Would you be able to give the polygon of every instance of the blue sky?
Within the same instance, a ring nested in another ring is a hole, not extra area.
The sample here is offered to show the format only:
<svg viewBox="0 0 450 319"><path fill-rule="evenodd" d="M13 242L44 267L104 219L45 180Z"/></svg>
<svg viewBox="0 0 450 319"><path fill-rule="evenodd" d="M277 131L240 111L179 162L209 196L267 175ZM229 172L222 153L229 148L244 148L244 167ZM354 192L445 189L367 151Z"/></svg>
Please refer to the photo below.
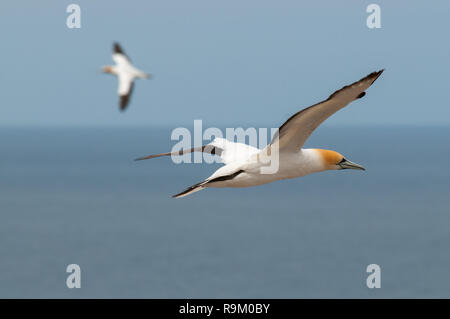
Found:
<svg viewBox="0 0 450 319"><path fill-rule="evenodd" d="M192 125L193 119L203 119L206 126L278 126L293 113L325 98L335 90L358 79L375 70L386 68L385 74L369 89L367 96L329 119L326 125L450 125L449 75L450 71L450 44L448 40L450 1L436 0L431 4L425 1L267 1L210 0L134 1L99 0L45 1L0 1L0 32L2 43L0 82L2 93L0 112L0 126L119 126ZM137 81L129 110L121 114L117 109L116 78L98 72L100 66L111 63L112 41L119 41L136 66L155 75L151 81ZM366 6L374 2L381 6L382 29L368 29L366 25ZM66 24L66 8L71 2L81 5L81 29L67 29Z"/></svg>

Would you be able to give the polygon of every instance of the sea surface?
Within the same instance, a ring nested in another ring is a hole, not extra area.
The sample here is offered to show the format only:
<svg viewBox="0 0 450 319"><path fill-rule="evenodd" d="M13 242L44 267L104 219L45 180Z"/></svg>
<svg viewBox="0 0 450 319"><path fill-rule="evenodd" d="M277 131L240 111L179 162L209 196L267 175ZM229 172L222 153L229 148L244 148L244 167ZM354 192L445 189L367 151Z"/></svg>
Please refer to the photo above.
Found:
<svg viewBox="0 0 450 319"><path fill-rule="evenodd" d="M175 142L170 141L170 128L0 128L0 298L323 298L413 298L450 297L450 127L356 127L322 127L311 137L306 146L338 150L350 160L365 166L367 171L332 171L246 189L207 189L182 199L171 199L172 195L210 175L220 164L174 164L169 157L140 162L132 161L137 156L169 151ZM66 285L68 264L78 264L81 268L81 289L69 289ZM368 264L381 266L381 289L369 289L366 284Z"/></svg>

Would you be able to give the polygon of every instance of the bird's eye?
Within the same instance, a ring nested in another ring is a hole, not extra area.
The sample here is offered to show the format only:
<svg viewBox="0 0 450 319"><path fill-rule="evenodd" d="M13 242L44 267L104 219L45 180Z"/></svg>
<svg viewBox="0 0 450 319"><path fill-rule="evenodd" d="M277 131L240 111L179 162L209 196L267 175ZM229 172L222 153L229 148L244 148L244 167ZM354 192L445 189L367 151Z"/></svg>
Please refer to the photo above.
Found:
<svg viewBox="0 0 450 319"><path fill-rule="evenodd" d="M341 164L347 161L344 157L338 164Z"/></svg>

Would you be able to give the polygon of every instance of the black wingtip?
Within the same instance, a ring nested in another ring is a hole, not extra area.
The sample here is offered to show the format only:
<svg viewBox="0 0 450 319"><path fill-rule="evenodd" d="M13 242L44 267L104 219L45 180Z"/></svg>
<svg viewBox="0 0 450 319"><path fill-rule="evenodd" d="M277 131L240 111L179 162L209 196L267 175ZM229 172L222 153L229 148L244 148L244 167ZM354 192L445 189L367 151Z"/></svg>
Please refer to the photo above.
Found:
<svg viewBox="0 0 450 319"><path fill-rule="evenodd" d="M118 42L114 42L113 45L113 49L114 53L117 53L124 54L124 52L121 47L119 43Z"/></svg>
<svg viewBox="0 0 450 319"><path fill-rule="evenodd" d="M189 187L183 191L177 194L173 195L172 194L172 198L178 198L183 197L190 194L191 193L195 192L199 189L197 188L202 188L203 186L204 185L208 183L209 182L205 180Z"/></svg>
<svg viewBox="0 0 450 319"><path fill-rule="evenodd" d="M188 188L182 192L179 193L171 196L173 198L179 198L183 196L184 195L185 195L193 190L195 188L194 186L196 185L192 186Z"/></svg>
<svg viewBox="0 0 450 319"><path fill-rule="evenodd" d="M149 156L140 157L135 159L133 160L135 161L140 161L150 159L156 157L156 156L151 155Z"/></svg>
<svg viewBox="0 0 450 319"><path fill-rule="evenodd" d="M370 74L369 76L373 78L373 80L371 84L373 84L384 71L385 70L384 68L378 71L376 71Z"/></svg>

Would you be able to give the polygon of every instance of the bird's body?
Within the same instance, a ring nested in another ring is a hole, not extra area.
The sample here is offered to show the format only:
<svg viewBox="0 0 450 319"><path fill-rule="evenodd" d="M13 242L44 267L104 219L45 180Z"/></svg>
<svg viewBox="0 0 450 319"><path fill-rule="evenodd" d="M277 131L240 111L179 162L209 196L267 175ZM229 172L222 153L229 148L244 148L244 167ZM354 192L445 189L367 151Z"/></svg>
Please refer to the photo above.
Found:
<svg viewBox="0 0 450 319"><path fill-rule="evenodd" d="M306 140L317 127L330 116L347 105L351 102L364 96L366 90L381 74L383 70L369 74L364 78L335 92L326 100L307 108L295 114L281 126L269 145L261 150L245 144L232 142L218 137L212 142L204 146L173 153L165 153L143 157L137 160L148 159L163 156L176 156L191 152L199 151L219 156L225 165L220 168L205 180L190 187L173 197L183 197L208 187L220 188L225 187L247 187L265 184L279 180L295 178L318 172L329 170L350 169L356 169L365 170L362 166L349 161L342 155L334 151L319 149L306 149L302 148Z"/></svg>
<svg viewBox="0 0 450 319"><path fill-rule="evenodd" d="M239 165L234 164L230 165L226 165L212 175L207 179L213 179L220 176L230 175L236 172L243 171L230 179L217 181L208 185L208 187L246 187L262 185L279 180L301 177L312 173L321 171L324 167L319 150L313 149L302 149L298 152L292 153L279 154L279 166L276 173L266 174L262 173L262 168L268 166L258 159L263 155L264 150L260 150L258 153L251 156Z"/></svg>
<svg viewBox="0 0 450 319"><path fill-rule="evenodd" d="M131 64L130 59L126 56L124 52L119 45L120 44L115 43L113 47L113 54L112 58L116 65L112 66L106 66L102 68L103 72L112 74L117 76L119 84L118 87L119 102L119 106L121 111L125 110L130 100L134 84L134 80L138 78L145 79L150 78L150 74L148 74L138 69Z"/></svg>

